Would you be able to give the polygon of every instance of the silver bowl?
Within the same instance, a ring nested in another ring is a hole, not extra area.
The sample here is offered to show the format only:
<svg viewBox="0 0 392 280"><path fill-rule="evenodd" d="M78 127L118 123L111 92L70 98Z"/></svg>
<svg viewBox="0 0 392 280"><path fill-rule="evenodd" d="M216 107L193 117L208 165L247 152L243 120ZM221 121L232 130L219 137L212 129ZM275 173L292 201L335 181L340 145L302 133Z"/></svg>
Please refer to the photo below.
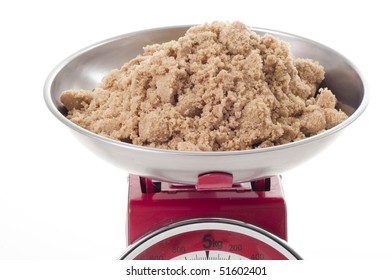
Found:
<svg viewBox="0 0 392 280"><path fill-rule="evenodd" d="M311 58L318 61L325 67L326 77L322 85L327 87L333 91L340 102L342 109L350 116L344 122L320 134L296 142L268 148L239 151L215 152L195 152L155 149L121 142L109 139L86 130L74 124L65 117L65 110L59 98L62 91L68 89L93 89L110 70L121 67L125 63L142 52L142 47L149 44L166 42L181 37L190 26L175 26L135 32L112 38L92 45L72 55L60 63L49 75L44 86L44 99L51 112L64 124L69 127L76 137L91 151L105 160L114 164L131 173L163 181L191 184L195 184L199 175L204 173L220 171L232 174L234 182L242 182L279 174L301 163L314 156L328 145L339 135L341 131L359 117L366 107L368 98L362 77L354 65L347 59L329 47L305 38L281 32L258 28L251 29L261 35L269 33L289 43L293 54L297 57Z"/></svg>

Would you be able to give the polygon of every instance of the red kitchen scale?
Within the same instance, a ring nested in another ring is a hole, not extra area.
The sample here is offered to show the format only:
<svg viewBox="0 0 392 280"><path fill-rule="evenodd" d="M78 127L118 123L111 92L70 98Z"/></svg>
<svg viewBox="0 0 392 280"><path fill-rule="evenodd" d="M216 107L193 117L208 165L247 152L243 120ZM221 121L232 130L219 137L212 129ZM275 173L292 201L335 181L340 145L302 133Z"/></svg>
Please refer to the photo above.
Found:
<svg viewBox="0 0 392 280"><path fill-rule="evenodd" d="M276 176L245 183L233 184L232 175L224 173L210 173L199 176L197 185L171 184L152 180L134 175L129 175L128 234L128 241L129 247L121 259L184 259L193 260L202 259L206 260L231 259L299 259L299 255L289 248L283 240L287 240L287 229L286 208L280 176Z"/></svg>
<svg viewBox="0 0 392 280"><path fill-rule="evenodd" d="M60 92L72 88L94 88L106 73L141 53L142 48L148 44L166 42L181 37L190 26L175 26L134 32L106 40L88 47L72 55L59 64L49 75L44 85L44 97L49 110L70 129L81 143L99 157L124 169L129 174L129 184L127 249L119 259L184 259L188 260L205 259L209 260L220 259L301 259L287 244L287 227L286 206L280 176L276 175L296 166L318 153L331 143L341 131L359 117L366 107L367 101L364 84L354 65L339 53L317 42L287 33L258 28L251 29L261 35L268 33L289 43L294 56L311 58L320 62L324 67L326 75L322 86L332 90L339 101L339 106L350 116L344 122L322 133L296 142L268 148L240 151L208 152L193 152L155 149L112 140L81 128L66 118L67 113L60 101Z"/></svg>

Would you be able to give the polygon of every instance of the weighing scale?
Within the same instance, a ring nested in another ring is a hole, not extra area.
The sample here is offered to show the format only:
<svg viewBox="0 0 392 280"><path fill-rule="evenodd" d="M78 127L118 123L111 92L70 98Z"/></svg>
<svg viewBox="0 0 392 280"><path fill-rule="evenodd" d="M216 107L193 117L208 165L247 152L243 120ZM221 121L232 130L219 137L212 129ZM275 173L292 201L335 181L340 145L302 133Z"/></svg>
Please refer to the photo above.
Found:
<svg viewBox="0 0 392 280"><path fill-rule="evenodd" d="M60 101L60 92L72 88L94 88L106 73L140 54L144 45L166 42L181 37L190 26L174 26L134 32L106 40L88 47L72 55L59 64L49 75L44 86L44 99L50 111L73 132L83 145L98 156L130 173L128 183L129 189L127 227L127 248L119 259L184 259L188 260L243 259L300 259L299 255L287 245L287 213L280 174L314 156L335 140L342 130L359 117L367 106L367 97L363 80L353 64L337 52L317 42L287 33L258 28L251 29L261 35L268 33L289 43L293 56L310 58L320 62L325 68L326 76L321 86L332 90L339 101L339 106L350 116L344 122L320 134L295 142L278 146L244 151L210 152L196 152L165 150L143 147L108 139L77 126L66 118L66 112Z"/></svg>
<svg viewBox="0 0 392 280"><path fill-rule="evenodd" d="M220 259L299 259L298 254L291 250L283 240L287 240L287 229L286 208L280 176L276 176L247 183L233 184L231 175L223 173L208 173L200 176L196 185L171 184L159 182L133 175L129 176L128 235L128 241L129 247L121 259L195 259L215 260Z"/></svg>

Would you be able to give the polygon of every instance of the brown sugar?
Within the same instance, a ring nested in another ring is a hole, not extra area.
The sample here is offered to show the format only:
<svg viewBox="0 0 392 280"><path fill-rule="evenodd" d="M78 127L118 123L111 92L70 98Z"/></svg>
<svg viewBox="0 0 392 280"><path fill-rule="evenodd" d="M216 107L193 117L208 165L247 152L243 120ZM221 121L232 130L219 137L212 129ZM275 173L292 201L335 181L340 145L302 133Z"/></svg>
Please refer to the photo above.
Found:
<svg viewBox="0 0 392 280"><path fill-rule="evenodd" d="M324 68L317 62L309 59L295 58L291 55L287 44L268 34L261 37L239 22L228 23L214 22L190 28L185 35L176 41L146 46L143 54L126 63L119 69L112 70L94 90L67 90L62 93L61 100L68 111L67 117L73 122L95 133L108 137L133 144L166 149L202 151L222 151L261 148L288 143L320 133L338 124L348 117L343 111L336 109L337 100L331 91L326 88L317 89L324 78Z"/></svg>

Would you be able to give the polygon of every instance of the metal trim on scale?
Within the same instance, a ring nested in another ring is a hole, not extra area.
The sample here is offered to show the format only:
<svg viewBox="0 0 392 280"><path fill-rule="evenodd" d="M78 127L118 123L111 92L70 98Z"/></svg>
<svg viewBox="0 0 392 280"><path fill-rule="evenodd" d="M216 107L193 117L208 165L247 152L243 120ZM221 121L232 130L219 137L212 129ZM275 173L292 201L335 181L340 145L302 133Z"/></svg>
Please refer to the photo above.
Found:
<svg viewBox="0 0 392 280"><path fill-rule="evenodd" d="M123 254L118 258L121 260L133 259L142 252L158 242L181 233L198 230L206 230L210 229L221 230L225 230L242 234L249 236L267 244L284 255L289 259L296 260L301 260L302 258L292 249L288 245L285 241L272 234L265 230L250 224L235 220L220 218L202 218L198 219L191 219L175 223L155 231L145 236L129 246Z"/></svg>

